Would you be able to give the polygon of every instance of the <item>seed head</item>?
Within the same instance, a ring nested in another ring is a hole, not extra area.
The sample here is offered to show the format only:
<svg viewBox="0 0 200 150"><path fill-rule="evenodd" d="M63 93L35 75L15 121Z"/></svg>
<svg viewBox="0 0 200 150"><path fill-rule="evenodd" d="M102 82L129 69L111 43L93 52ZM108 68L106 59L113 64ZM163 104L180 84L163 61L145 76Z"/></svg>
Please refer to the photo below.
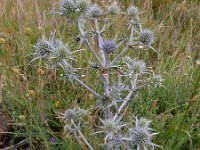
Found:
<svg viewBox="0 0 200 150"><path fill-rule="evenodd" d="M106 40L103 44L102 46L102 50L107 53L114 53L115 52L117 47L116 46L114 41L110 40Z"/></svg>
<svg viewBox="0 0 200 150"><path fill-rule="evenodd" d="M134 17L138 15L139 13L139 11L137 7L135 6L130 6L127 10L128 16L130 17Z"/></svg>
<svg viewBox="0 0 200 150"><path fill-rule="evenodd" d="M60 15L66 16L70 16L68 15L75 13L77 9L77 7L74 1L72 0L61 0L60 3L59 9L60 13Z"/></svg>
<svg viewBox="0 0 200 150"><path fill-rule="evenodd" d="M102 16L103 14L103 10L101 9L102 8L95 4L93 5L92 5L87 9L85 15L86 13L86 17L91 18L97 18Z"/></svg>
<svg viewBox="0 0 200 150"><path fill-rule="evenodd" d="M139 34L139 42L143 44L146 48L147 47L151 46L154 42L154 34L151 30L145 29Z"/></svg>

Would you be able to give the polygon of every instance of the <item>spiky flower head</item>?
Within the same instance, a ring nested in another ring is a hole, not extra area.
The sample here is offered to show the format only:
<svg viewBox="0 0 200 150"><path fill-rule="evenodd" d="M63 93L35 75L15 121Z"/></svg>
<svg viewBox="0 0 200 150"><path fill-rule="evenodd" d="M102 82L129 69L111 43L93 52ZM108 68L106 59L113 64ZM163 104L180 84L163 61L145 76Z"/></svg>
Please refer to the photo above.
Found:
<svg viewBox="0 0 200 150"><path fill-rule="evenodd" d="M119 6L118 6L117 2L114 2L108 6L108 12L112 15L118 15L120 12L121 11Z"/></svg>
<svg viewBox="0 0 200 150"><path fill-rule="evenodd" d="M157 75L153 74L153 76L147 79L145 80L147 81L145 81L147 85L154 85L158 86L162 84L163 80L162 76L161 75Z"/></svg>
<svg viewBox="0 0 200 150"><path fill-rule="evenodd" d="M59 7L60 16L61 15L66 16L70 16L68 15L75 13L77 11L77 7L74 1L75 0L61 0L59 4L60 4Z"/></svg>
<svg viewBox="0 0 200 150"><path fill-rule="evenodd" d="M114 133L118 131L120 129L117 125L116 122L115 122L112 120L106 120L104 121L103 122L103 127L106 131L110 132L114 132Z"/></svg>
<svg viewBox="0 0 200 150"><path fill-rule="evenodd" d="M142 117L138 119L136 117L136 124L135 122L136 126L137 127L144 128L145 129L149 129L149 124L150 126L151 121L145 118Z"/></svg>
<svg viewBox="0 0 200 150"><path fill-rule="evenodd" d="M138 15L139 13L139 11L137 7L135 6L130 6L127 10L128 16L130 17L134 17Z"/></svg>
<svg viewBox="0 0 200 150"><path fill-rule="evenodd" d="M51 53L50 59L55 59L53 60L59 61L63 59L68 59L66 58L70 59L71 55L71 52L69 47L68 44L62 43L64 42L58 39L57 39L55 40L54 41L54 45L55 49L53 53Z"/></svg>
<svg viewBox="0 0 200 150"><path fill-rule="evenodd" d="M88 111L84 109L79 108L76 113L76 117L80 119L88 115Z"/></svg>
<svg viewBox="0 0 200 150"><path fill-rule="evenodd" d="M91 0L78 0L77 2L77 6L81 12L83 12L87 10L91 2L89 1Z"/></svg>
<svg viewBox="0 0 200 150"><path fill-rule="evenodd" d="M110 53L114 53L115 52L117 48L114 41L112 40L108 40L104 41L104 42L102 46L102 50L107 53L109 54Z"/></svg>
<svg viewBox="0 0 200 150"><path fill-rule="evenodd" d="M146 66L144 62L140 60L135 59L131 59L131 58L127 56L123 58L123 63L124 63L126 64L128 69L126 74L129 76L132 76L136 74L140 74L145 73L146 69Z"/></svg>
<svg viewBox="0 0 200 150"><path fill-rule="evenodd" d="M103 11L100 6L99 6L95 4L92 5L87 9L85 13L86 15L86 17L91 18L97 18L102 16L103 15Z"/></svg>
<svg viewBox="0 0 200 150"><path fill-rule="evenodd" d="M38 57L42 58L47 56L52 52L54 51L54 47L50 41L43 38L43 39L38 40L36 44L33 46L35 50L34 56L35 55L37 57Z"/></svg>
<svg viewBox="0 0 200 150"><path fill-rule="evenodd" d="M134 144L138 145L142 145L146 144L151 141L152 137L152 136L149 132L148 130L141 128L133 128L131 132L131 138Z"/></svg>
<svg viewBox="0 0 200 150"><path fill-rule="evenodd" d="M70 119L74 119L76 115L76 113L75 109L67 109L64 114L63 120L64 119L65 120Z"/></svg>
<svg viewBox="0 0 200 150"><path fill-rule="evenodd" d="M152 80L153 83L157 85L161 85L163 81L163 79L161 75L153 75Z"/></svg>
<svg viewBox="0 0 200 150"><path fill-rule="evenodd" d="M147 47L151 46L154 42L154 34L151 30L145 29L144 30L143 29L139 35L139 42L141 43L146 47Z"/></svg>

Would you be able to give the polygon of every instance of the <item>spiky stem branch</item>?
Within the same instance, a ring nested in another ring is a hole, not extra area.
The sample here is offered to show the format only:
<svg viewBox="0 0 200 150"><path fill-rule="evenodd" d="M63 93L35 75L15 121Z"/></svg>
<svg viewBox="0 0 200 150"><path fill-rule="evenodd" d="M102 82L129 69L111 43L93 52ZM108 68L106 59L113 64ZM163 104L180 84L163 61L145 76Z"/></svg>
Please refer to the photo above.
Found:
<svg viewBox="0 0 200 150"><path fill-rule="evenodd" d="M71 122L76 129L77 127L77 131L80 136L84 142L88 147L90 150L94 150L87 140L86 139L85 137L75 123L73 119L71 119Z"/></svg>

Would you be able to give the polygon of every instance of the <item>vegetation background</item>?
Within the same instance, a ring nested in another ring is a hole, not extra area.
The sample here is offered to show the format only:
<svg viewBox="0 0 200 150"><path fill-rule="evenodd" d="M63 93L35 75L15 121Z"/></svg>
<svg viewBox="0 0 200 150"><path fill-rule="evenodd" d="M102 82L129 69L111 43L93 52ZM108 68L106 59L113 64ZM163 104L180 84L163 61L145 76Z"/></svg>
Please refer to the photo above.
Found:
<svg viewBox="0 0 200 150"><path fill-rule="evenodd" d="M49 37L50 33L56 30L57 36L70 43L73 51L77 48L78 44L76 41L77 29L71 25L66 26L65 18L50 14L49 11L57 9L57 0L0 0L0 108L0 149L3 148L11 149L15 147L19 149L86 149L82 142L79 142L69 135L64 135L62 123L56 117L57 112L61 112L77 103L83 108L87 108L94 104L94 99L92 95L82 87L75 85L74 87L67 81L64 87L60 79L60 71L55 72L41 62L34 64L29 64L33 47L37 40L43 36ZM140 116L144 116L152 120L152 126L159 133L154 140L155 143L163 146L165 150L200 150L200 47L200 0L120 0L121 7L124 11L131 4L135 5L142 11L141 18L144 26L154 30L156 37L156 42L154 46L158 52L158 55L151 51L137 50L132 50L127 54L142 59L158 73L162 75L164 79L163 87L156 89L142 91L140 97L130 105L129 110L133 110L134 114ZM127 32L127 27L124 23L127 18L115 18L115 23L107 34L109 36L120 30ZM77 66L84 67L88 66L88 60L94 59L86 50L77 55ZM96 82L97 74L91 75L89 71L84 71L88 76L82 80L92 86ZM92 136L85 128L85 135L94 146L101 142L101 138ZM97 1L101 6L105 7L110 1ZM94 125L93 119L89 117L90 126Z"/></svg>

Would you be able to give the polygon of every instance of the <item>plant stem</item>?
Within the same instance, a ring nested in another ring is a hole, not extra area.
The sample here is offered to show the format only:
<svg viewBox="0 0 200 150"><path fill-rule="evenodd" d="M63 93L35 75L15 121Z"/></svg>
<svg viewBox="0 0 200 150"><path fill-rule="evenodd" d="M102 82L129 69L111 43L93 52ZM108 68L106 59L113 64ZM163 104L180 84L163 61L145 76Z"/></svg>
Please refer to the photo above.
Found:
<svg viewBox="0 0 200 150"><path fill-rule="evenodd" d="M76 77L74 76L72 76L74 80L75 80L81 85L86 88L86 89L92 93L97 97L101 99L101 96L98 94L88 86ZM67 67L66 63L63 61L60 63L61 66L67 74L71 72L70 71Z"/></svg>
<svg viewBox="0 0 200 150"><path fill-rule="evenodd" d="M99 30L97 19L94 19L95 27L97 35L98 43L100 49L100 53L102 57L102 65L105 66L106 62L104 51L100 48L102 48L103 40L101 36L101 34Z"/></svg>
<svg viewBox="0 0 200 150"><path fill-rule="evenodd" d="M89 91L95 95L97 97L101 99L102 97L93 90L88 86L76 77L74 75L73 78L75 80Z"/></svg>
<svg viewBox="0 0 200 150"><path fill-rule="evenodd" d="M85 137L80 130L80 128L79 130L75 123L73 119L71 119L71 123L75 126L74 127L78 129L77 131L78 133L81 137L84 142L88 147L90 150L94 150L87 140L86 139Z"/></svg>
<svg viewBox="0 0 200 150"><path fill-rule="evenodd" d="M85 40L85 41L89 48L91 52L98 62L100 66L102 66L102 62L101 61L92 47L88 41L89 40Z"/></svg>
<svg viewBox="0 0 200 150"><path fill-rule="evenodd" d="M109 68L114 65L115 62L120 59L123 55L128 49L128 44L120 53L120 54L116 56L114 60L108 65L108 69Z"/></svg>

